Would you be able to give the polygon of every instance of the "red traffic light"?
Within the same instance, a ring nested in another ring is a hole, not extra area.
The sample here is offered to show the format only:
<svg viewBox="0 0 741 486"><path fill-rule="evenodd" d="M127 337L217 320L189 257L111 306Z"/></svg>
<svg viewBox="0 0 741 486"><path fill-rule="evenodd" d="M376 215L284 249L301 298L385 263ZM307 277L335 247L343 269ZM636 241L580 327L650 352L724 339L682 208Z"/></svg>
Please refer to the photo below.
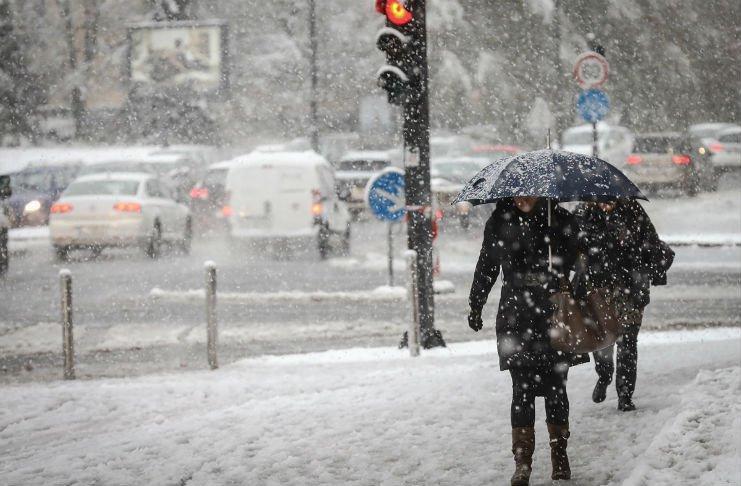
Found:
<svg viewBox="0 0 741 486"><path fill-rule="evenodd" d="M400 26L407 24L413 19L412 13L406 9L405 2L402 0L376 0L375 7L377 12L385 15L389 21L395 25Z"/></svg>

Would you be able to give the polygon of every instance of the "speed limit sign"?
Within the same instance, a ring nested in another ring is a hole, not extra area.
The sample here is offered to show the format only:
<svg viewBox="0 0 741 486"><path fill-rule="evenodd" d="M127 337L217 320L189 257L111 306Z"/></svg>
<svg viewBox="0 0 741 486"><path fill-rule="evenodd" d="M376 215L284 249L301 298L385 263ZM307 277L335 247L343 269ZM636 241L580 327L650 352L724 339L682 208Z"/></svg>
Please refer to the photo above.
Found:
<svg viewBox="0 0 741 486"><path fill-rule="evenodd" d="M574 65L573 74L576 81L581 88L585 90L602 86L607 80L609 73L609 64L603 56L595 52L590 51L581 54L577 58Z"/></svg>

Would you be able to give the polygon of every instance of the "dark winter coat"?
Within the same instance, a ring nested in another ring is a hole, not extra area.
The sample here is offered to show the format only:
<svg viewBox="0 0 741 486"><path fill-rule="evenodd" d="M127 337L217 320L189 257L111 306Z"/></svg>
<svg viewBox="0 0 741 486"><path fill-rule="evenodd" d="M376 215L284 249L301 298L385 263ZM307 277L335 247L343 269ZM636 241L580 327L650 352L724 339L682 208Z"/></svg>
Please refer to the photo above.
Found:
<svg viewBox="0 0 741 486"><path fill-rule="evenodd" d="M549 298L559 287L559 278L568 274L574 265L578 248L577 231L572 215L564 209L554 205L552 216L552 226L548 228L547 205L543 200L529 214L518 210L511 199L498 202L485 227L484 238L471 289L469 301L472 311L480 313L501 270L503 277L503 284L496 322L497 344L501 369L554 367L559 364L575 365L589 360L587 355L571 355L556 351L551 346L548 332L553 306ZM553 255L553 271L548 270L548 243L550 239Z"/></svg>
<svg viewBox="0 0 741 486"><path fill-rule="evenodd" d="M603 211L594 203L582 203L576 209L574 215L581 232L581 236L585 250L584 267L579 269L574 284L577 295L582 295L590 289L604 287L614 289L622 289L628 292L634 305L640 308L648 304L650 299L650 285L666 284L666 272L673 258L673 252L660 240L652 222L640 203L634 200L620 200L610 213Z"/></svg>

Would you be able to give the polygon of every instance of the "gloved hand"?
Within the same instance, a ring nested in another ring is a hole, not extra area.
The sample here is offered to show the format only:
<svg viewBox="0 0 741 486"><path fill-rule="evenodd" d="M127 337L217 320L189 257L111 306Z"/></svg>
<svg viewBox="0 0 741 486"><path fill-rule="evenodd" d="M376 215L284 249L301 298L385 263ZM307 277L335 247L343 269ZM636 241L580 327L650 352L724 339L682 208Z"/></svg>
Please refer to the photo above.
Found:
<svg viewBox="0 0 741 486"><path fill-rule="evenodd" d="M469 326L473 331L477 332L482 329L483 323L481 315L481 311L477 310L471 309L468 316L468 322Z"/></svg>

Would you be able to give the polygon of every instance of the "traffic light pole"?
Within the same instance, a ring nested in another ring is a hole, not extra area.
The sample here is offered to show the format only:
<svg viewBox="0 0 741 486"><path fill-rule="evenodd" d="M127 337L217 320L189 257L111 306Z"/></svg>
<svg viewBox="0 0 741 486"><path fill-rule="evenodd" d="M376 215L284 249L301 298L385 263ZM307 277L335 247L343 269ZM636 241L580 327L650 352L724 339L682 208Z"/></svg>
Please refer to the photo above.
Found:
<svg viewBox="0 0 741 486"><path fill-rule="evenodd" d="M411 93L403 106L403 124L406 200L409 215L407 230L408 248L415 251L417 256L417 279L419 296L418 307L420 323L420 343L425 349L445 345L441 333L434 328L434 300L433 279L432 220L433 216L430 177L430 137L426 24L426 0L409 0L407 8L413 13L415 20L410 54L413 58L413 64L417 70L412 79Z"/></svg>
<svg viewBox="0 0 741 486"><path fill-rule="evenodd" d="M316 17L315 0L308 0L309 26L310 54L310 91L309 112L310 134L309 134L311 149L318 153L319 149L318 136L317 105L317 48Z"/></svg>

